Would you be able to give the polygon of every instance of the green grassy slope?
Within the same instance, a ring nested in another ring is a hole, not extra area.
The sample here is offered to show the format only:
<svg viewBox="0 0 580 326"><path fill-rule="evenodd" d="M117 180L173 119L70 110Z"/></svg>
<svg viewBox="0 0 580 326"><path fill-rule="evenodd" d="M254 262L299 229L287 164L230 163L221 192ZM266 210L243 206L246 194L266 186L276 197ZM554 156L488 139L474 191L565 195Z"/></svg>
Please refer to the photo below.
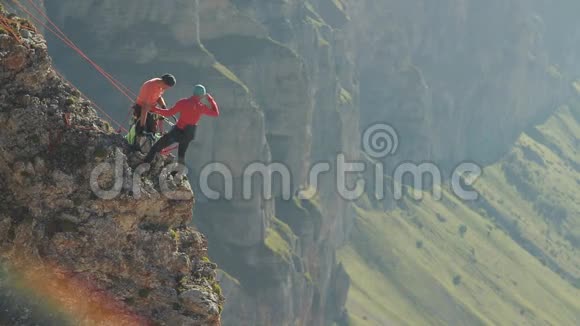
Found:
<svg viewBox="0 0 580 326"><path fill-rule="evenodd" d="M563 107L543 125L537 127L522 135L510 153L499 163L485 170L486 175L477 186L484 199L481 204L488 214L507 230L516 241L541 261L570 281L574 285L580 287L580 219L580 111L576 105L574 108Z"/></svg>
<svg viewBox="0 0 580 326"><path fill-rule="evenodd" d="M509 154L498 163L485 169L484 174L475 186L483 197L478 203L465 203L446 192L442 201L436 201L427 195L421 203L408 199L403 203L406 208L385 212L373 212L359 209L350 244L341 250L339 257L353 280L347 304L351 325L482 325L486 324L519 325L577 325L580 321L580 290L576 287L580 273L579 233L580 217L580 161L579 156L580 123L578 107L561 109L544 124L522 135Z"/></svg>

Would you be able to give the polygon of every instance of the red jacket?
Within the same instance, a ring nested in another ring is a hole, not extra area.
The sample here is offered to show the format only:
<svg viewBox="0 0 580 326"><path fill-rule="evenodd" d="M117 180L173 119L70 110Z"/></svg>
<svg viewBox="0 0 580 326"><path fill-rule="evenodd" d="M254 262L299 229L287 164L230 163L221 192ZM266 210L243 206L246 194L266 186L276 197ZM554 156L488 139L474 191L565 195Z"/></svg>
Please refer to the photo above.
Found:
<svg viewBox="0 0 580 326"><path fill-rule="evenodd" d="M167 117L180 113L180 116L176 126L181 129L183 129L189 125L197 125L202 115L206 115L216 117L220 114L218 106L214 99L208 93L207 98L210 102L211 108L200 102L200 97L196 96L191 96L193 97L183 99L177 102L173 108L166 110L160 109L156 107L151 110L151 112Z"/></svg>

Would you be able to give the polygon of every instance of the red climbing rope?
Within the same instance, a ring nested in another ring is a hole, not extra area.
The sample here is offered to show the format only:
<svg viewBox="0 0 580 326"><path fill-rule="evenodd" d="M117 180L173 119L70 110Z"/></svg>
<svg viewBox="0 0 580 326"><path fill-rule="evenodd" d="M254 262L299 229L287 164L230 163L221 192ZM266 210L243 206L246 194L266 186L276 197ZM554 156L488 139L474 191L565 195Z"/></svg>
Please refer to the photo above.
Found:
<svg viewBox="0 0 580 326"><path fill-rule="evenodd" d="M49 31L66 45L76 52L82 58L86 61L122 94L131 102L138 96L129 88L122 83L96 63L69 38L52 20L44 11L43 9L32 0L27 0L30 5L49 23L45 23L34 14L29 9L26 5L22 4L17 0L12 0L15 5L17 6L39 25L43 26L47 30ZM123 126L123 125L114 119L85 95L75 85L68 81L70 85L77 89L83 98L93 103L94 107L98 110L113 122L119 126L118 133L122 131L128 132ZM177 148L177 146L173 146L165 149L162 152L163 155L167 155L173 150ZM62 79L67 80L62 74L55 70L55 71ZM70 117L65 117L65 122L70 125ZM22 42L15 34L15 38ZM7 27L11 31L10 26ZM129 116L132 114L129 111Z"/></svg>
<svg viewBox="0 0 580 326"><path fill-rule="evenodd" d="M77 87L71 82L67 80L67 82L79 92L84 99L92 103L95 108L100 112L105 115L108 119L115 123L119 128L117 131L119 133L122 131L127 132L127 131L123 126L122 124L118 122L103 109L100 107L93 101L80 91L78 87ZM55 72L61 79L66 80L66 79L60 72L55 69L54 70Z"/></svg>
<svg viewBox="0 0 580 326"><path fill-rule="evenodd" d="M43 18L44 17L47 21L59 34L65 40L67 45L68 45L80 55L84 58L108 79L115 85L116 85L123 89L125 95L129 94L128 98L132 101L137 95L121 82L115 78L92 60L71 40L67 37L65 33L56 25L44 11L44 10L37 5L33 0L27 0Z"/></svg>
<svg viewBox="0 0 580 326"><path fill-rule="evenodd" d="M19 44L23 45L23 41L22 40L16 31L11 27L10 22L12 22L13 21L9 19L2 16L0 16L0 25L10 33L13 37L15 39L19 42Z"/></svg>
<svg viewBox="0 0 580 326"><path fill-rule="evenodd" d="M58 30L58 33L31 13L24 5L20 4L17 0L12 0L19 8L30 16L36 23L41 25L78 53L82 57L86 60L110 82L114 86L132 102L134 97L132 97L126 93L129 92L132 94L131 90L115 79L111 75L106 72L92 60L69 39L42 11L34 2L30 1L33 6ZM92 100L93 106L119 127L117 132L126 131L122 124L117 121L108 114L93 101ZM67 80L73 87L78 90L85 99L90 101L90 99L80 91L81 90L71 82ZM55 71L62 79L66 80L66 78L62 74L55 70ZM125 88L126 92L121 88Z"/></svg>
<svg viewBox="0 0 580 326"><path fill-rule="evenodd" d="M170 154L173 150L178 149L179 145L175 145L164 149L160 152L162 154L160 155L166 156Z"/></svg>
<svg viewBox="0 0 580 326"><path fill-rule="evenodd" d="M24 5L17 0L13 0L14 4L19 7L22 11L26 13L38 24L42 26L49 31L77 53L97 70L104 77L121 93L125 96L132 102L136 96L131 90L113 77L91 59L67 37L49 17L33 2L29 1L41 14L47 21L50 25L54 26L54 29L45 23L34 14ZM127 93L133 94L131 96Z"/></svg>

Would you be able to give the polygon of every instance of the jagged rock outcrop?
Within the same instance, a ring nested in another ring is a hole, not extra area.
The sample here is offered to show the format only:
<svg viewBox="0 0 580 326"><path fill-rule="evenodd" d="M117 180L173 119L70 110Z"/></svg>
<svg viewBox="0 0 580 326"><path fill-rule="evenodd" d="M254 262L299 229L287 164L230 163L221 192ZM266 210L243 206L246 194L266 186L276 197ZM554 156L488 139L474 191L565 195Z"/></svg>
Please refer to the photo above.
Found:
<svg viewBox="0 0 580 326"><path fill-rule="evenodd" d="M53 71L44 39L30 24L20 18L11 16L10 21L17 38L4 27L0 31L0 222L0 323L14 325L52 324L97 325L219 325L223 300L216 279L216 265L207 260L207 242L204 236L189 226L192 217L193 196L187 179L160 173L168 161L158 159L150 170L137 167L140 158L130 151L125 141L105 122L99 119L91 103ZM45 304L52 304L57 309L43 310Z"/></svg>

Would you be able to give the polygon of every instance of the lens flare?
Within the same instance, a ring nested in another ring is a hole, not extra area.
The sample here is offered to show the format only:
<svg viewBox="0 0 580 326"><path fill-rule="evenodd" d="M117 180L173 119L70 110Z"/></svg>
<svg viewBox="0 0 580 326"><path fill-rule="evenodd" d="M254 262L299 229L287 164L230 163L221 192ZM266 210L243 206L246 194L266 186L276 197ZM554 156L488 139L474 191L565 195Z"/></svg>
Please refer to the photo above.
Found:
<svg viewBox="0 0 580 326"><path fill-rule="evenodd" d="M10 283L9 288L16 293L28 297L32 296L43 304L42 311L49 311L63 316L74 325L115 325L126 326L149 325L147 320L138 316L122 301L117 300L110 294L95 285L88 274L74 273L54 264L48 263L39 263L38 259L19 258L10 257L9 262L5 262L2 267L7 273L0 275L0 279L4 279L4 283Z"/></svg>

